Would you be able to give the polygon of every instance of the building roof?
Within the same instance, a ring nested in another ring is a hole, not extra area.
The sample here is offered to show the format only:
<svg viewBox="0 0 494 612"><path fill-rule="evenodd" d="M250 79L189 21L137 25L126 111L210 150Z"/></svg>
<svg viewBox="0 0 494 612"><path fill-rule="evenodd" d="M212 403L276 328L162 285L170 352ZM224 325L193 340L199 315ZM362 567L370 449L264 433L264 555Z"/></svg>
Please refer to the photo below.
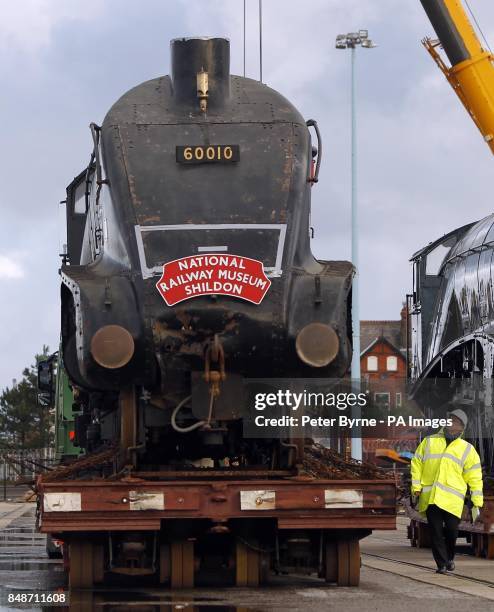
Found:
<svg viewBox="0 0 494 612"><path fill-rule="evenodd" d="M364 320L360 322L361 346L361 355L379 338L384 338L398 351L403 348L402 343L402 320Z"/></svg>
<svg viewBox="0 0 494 612"><path fill-rule="evenodd" d="M401 350L384 337L383 336L376 338L372 341L370 345L365 348L361 351L361 357L363 357L367 352L371 351L374 347L376 345L383 343L387 344L401 359L406 360L406 357L402 350Z"/></svg>

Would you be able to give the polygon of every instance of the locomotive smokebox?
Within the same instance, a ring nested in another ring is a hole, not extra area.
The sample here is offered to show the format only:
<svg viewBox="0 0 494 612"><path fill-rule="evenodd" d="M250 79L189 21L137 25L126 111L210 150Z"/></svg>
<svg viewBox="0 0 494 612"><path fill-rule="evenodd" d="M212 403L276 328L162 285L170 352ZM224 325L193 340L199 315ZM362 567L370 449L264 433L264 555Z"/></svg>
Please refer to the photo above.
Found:
<svg viewBox="0 0 494 612"><path fill-rule="evenodd" d="M173 95L177 103L195 107L204 113L209 109L223 108L230 95L230 44L228 39L222 38L195 37L175 39L171 41L171 55Z"/></svg>

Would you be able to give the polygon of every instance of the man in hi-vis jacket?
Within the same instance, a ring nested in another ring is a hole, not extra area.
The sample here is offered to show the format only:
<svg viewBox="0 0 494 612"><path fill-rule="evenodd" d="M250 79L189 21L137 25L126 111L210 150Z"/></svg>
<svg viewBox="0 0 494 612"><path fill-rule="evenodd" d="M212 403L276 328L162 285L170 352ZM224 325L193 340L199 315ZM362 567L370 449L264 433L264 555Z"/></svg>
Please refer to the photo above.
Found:
<svg viewBox="0 0 494 612"><path fill-rule="evenodd" d="M461 437L469 420L462 409L455 409L447 414L453 423L437 433L423 439L417 449L411 463L412 499L419 495L418 511L426 514L430 530L433 555L437 565L437 572L443 574L454 570L454 556L458 527L463 511L465 494L468 486L473 505L471 518L475 521L483 504L483 492L482 473L479 455L473 446Z"/></svg>

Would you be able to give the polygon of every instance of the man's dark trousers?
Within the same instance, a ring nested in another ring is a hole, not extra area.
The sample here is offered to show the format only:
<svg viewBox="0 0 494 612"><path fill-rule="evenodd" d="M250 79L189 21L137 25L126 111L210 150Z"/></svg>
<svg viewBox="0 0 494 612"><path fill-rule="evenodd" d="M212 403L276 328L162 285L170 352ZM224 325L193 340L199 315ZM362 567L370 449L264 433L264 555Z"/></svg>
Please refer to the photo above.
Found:
<svg viewBox="0 0 494 612"><path fill-rule="evenodd" d="M428 506L426 514L430 530L432 550L432 552L438 568L446 567L447 563L454 559L455 547L460 520L461 519L433 504Z"/></svg>

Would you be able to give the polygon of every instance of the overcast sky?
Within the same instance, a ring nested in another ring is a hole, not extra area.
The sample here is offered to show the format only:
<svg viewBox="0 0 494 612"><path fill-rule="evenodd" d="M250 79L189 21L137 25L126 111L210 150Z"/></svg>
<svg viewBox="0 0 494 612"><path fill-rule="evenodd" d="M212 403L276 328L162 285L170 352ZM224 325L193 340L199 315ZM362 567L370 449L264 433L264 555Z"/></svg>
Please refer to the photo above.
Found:
<svg viewBox="0 0 494 612"><path fill-rule="evenodd" d="M324 259L350 259L350 141L349 100L350 53L334 49L335 35L366 27L379 46L372 50L358 50L359 199L361 214L361 316L367 319L397 319L404 296L411 288L410 255L425 244L456 227L491 213L493 161L489 149L437 68L419 42L433 31L418 0L264 0L264 81L290 99L306 118L317 118L325 140L320 182L313 190L314 253ZM45 343L56 350L59 331L59 257L61 229L59 201L64 199L66 186L88 162L91 145L89 122L100 123L111 104L134 84L169 72L169 39L180 36L219 35L231 38L233 74L242 72L242 28L243 0L24 0L16 3L2 0L0 16L0 52L2 145L0 149L0 289L0 389L12 383ZM258 78L258 41L257 0L247 0L247 76ZM469 0L489 40L494 42L494 3L486 0Z"/></svg>

